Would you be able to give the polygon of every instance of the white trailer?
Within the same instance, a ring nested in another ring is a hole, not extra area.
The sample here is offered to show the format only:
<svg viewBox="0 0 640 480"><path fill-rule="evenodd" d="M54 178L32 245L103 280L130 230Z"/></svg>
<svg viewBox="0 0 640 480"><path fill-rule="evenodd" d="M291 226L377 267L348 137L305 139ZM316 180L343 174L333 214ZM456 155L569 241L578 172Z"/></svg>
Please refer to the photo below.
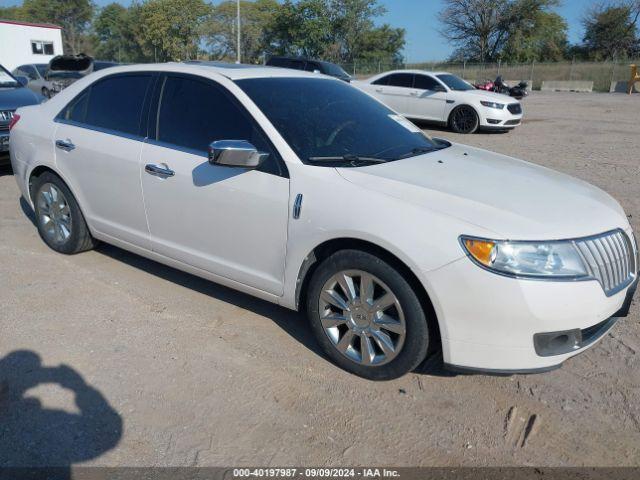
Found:
<svg viewBox="0 0 640 480"><path fill-rule="evenodd" d="M50 24L38 24L26 22L0 20L0 64L10 71L19 66L25 64L48 63L54 56L63 54L61 27Z"/></svg>

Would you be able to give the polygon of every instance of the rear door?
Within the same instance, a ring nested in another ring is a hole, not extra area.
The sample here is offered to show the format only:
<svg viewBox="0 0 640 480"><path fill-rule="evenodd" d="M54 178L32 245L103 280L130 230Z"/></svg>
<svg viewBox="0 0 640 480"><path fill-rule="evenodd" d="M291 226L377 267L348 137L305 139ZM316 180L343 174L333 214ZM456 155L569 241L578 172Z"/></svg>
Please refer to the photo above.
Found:
<svg viewBox="0 0 640 480"><path fill-rule="evenodd" d="M142 152L141 178L153 249L161 254L206 271L273 294L282 295L287 234L289 191L289 177L284 162L251 115L227 89L212 80L188 75L168 74L162 79L157 111L152 117L157 119ZM207 157L208 144L218 140L245 140L270 156L258 170L211 165ZM158 168L165 169L166 175L156 173Z"/></svg>
<svg viewBox="0 0 640 480"><path fill-rule="evenodd" d="M408 109L410 93L413 85L413 74L407 73L394 73L380 79L373 83L373 94L389 107L398 112L404 115L408 114Z"/></svg>
<svg viewBox="0 0 640 480"><path fill-rule="evenodd" d="M109 76L95 82L75 98L55 119L58 124L55 135L56 142L56 163L63 177L67 180L91 226L104 234L144 248L149 248L148 231L141 188L139 163L146 125L142 121L155 74L147 73L127 73Z"/></svg>
<svg viewBox="0 0 640 480"><path fill-rule="evenodd" d="M408 101L407 116L422 119L436 121L445 121L444 115L447 96L447 92L443 91L444 87L432 76L425 74L414 74L413 88L409 92L410 97Z"/></svg>

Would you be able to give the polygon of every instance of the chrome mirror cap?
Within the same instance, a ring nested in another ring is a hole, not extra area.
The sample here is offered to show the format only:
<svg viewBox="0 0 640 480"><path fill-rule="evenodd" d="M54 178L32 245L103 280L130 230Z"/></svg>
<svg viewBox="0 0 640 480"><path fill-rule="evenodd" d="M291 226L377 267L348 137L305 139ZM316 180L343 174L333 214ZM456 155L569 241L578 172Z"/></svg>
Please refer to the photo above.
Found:
<svg viewBox="0 0 640 480"><path fill-rule="evenodd" d="M269 155L268 153L259 152L250 142L243 140L221 140L210 143L208 153L209 163L215 165L246 168L250 169L259 167Z"/></svg>

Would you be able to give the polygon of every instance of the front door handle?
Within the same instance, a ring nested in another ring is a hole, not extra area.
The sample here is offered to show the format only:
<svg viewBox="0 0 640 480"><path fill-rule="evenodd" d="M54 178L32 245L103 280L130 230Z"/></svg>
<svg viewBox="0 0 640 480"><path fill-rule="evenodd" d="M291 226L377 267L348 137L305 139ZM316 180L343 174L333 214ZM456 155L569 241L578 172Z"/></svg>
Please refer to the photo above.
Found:
<svg viewBox="0 0 640 480"><path fill-rule="evenodd" d="M154 164L145 164L145 171L150 174L161 177L171 177L175 175L175 172L167 167Z"/></svg>
<svg viewBox="0 0 640 480"><path fill-rule="evenodd" d="M58 148L67 152L75 149L75 145L70 141L72 140L67 139L66 141L60 140L56 140L55 144L57 148Z"/></svg>
<svg viewBox="0 0 640 480"><path fill-rule="evenodd" d="M375 92L382 93L383 91L383 89L382 88L378 88L374 90L377 91Z"/></svg>

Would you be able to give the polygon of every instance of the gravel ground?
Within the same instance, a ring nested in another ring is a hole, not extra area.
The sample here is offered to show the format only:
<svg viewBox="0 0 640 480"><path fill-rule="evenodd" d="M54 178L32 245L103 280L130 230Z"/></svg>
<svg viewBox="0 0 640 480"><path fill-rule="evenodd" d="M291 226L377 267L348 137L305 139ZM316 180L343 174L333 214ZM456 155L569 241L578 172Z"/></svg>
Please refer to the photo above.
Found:
<svg viewBox="0 0 640 480"><path fill-rule="evenodd" d="M636 300L631 313L598 346L566 363L562 369L539 375L504 377L448 374L432 362L418 372L388 383L371 383L337 369L321 355L302 317L295 313L168 268L110 246L72 257L55 254L41 242L9 171L0 175L0 465L60 465L79 464L119 466L344 465L442 466L527 465L640 465L640 309ZM623 204L636 231L640 231L640 96L600 94L535 94L524 101L526 120L520 128L508 134L484 133L461 137L444 130L428 130L432 134L522 158L580 177L608 191Z"/></svg>

